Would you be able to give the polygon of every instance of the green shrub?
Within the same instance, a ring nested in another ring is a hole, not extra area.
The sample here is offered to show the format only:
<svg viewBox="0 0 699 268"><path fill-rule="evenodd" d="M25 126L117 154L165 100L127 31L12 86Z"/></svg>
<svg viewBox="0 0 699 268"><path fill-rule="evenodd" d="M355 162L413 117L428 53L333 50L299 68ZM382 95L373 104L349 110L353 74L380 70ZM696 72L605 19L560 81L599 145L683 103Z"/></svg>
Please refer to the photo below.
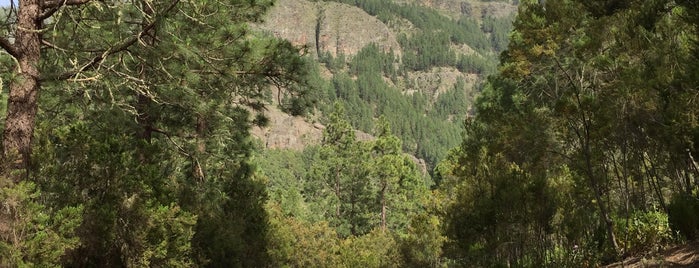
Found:
<svg viewBox="0 0 699 268"><path fill-rule="evenodd" d="M668 208L669 225L673 232L676 232L684 238L691 240L697 238L697 230L699 230L699 200L694 195L684 194L680 194L673 197Z"/></svg>
<svg viewBox="0 0 699 268"><path fill-rule="evenodd" d="M7 239L0 238L0 267L59 267L62 257L69 251L78 246L80 242L75 234L75 230L82 220L81 214L83 210L83 206L69 206L57 210L46 206L40 202L40 191L33 182L24 181L11 187L0 188L0 208L11 215L11 220L5 223L15 236Z"/></svg>
<svg viewBox="0 0 699 268"><path fill-rule="evenodd" d="M618 218L615 222L617 237L619 244L625 248L627 253L634 254L649 252L654 252L661 249L662 246L672 242L672 233L669 226L668 219L668 215L659 211L635 211L627 218Z"/></svg>

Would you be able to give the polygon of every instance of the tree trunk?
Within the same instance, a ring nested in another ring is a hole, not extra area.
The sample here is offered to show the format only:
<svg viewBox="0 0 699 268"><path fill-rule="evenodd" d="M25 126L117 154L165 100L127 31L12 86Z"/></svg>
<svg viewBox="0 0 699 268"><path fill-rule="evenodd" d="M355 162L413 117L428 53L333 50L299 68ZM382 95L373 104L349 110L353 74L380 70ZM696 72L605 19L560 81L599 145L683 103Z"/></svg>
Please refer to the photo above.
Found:
<svg viewBox="0 0 699 268"><path fill-rule="evenodd" d="M152 103L151 98L143 93L138 92L137 95L135 108L137 113L136 121L141 128L139 133L138 131L135 136L149 144L151 143L154 129L153 122L153 118L149 112L148 108ZM156 44L155 31L153 28L149 28L150 23L147 19L153 17L154 12L150 4L149 4L142 0L141 5L146 18L141 22L143 34L141 38L142 43L153 48ZM139 76L142 81L147 81L152 72L145 62L141 62L139 68ZM145 164L151 161L151 160L144 148L139 148L138 153L141 164ZM146 87L151 86L146 83Z"/></svg>
<svg viewBox="0 0 699 268"><path fill-rule="evenodd" d="M594 194L597 201L598 206L600 213L600 217L603 224L604 224L607 235L608 242L615 252L615 253L619 253L619 248L614 230L612 221L606 206L603 201L602 192L602 187L598 181L594 173L593 168L591 161L591 152L589 142L590 142L588 129L586 126L586 139L583 144L584 148L585 166L589 182Z"/></svg>
<svg viewBox="0 0 699 268"><path fill-rule="evenodd" d="M340 190L340 173L339 169L336 168L335 173L335 194L337 198L338 202L336 205L336 209L335 214L337 220L339 221L341 214L340 205L341 201Z"/></svg>
<svg viewBox="0 0 699 268"><path fill-rule="evenodd" d="M31 154L31 144L35 123L38 92L40 88L39 79L39 66L41 39L41 34L39 30L40 22L36 21L40 15L41 9L39 5L39 0L21 0L19 4L18 20L15 40L16 58L18 64L16 68L17 78L10 83L9 90L9 95L5 125L3 133L3 158L5 165L4 175L11 177L13 181L5 181L2 186L7 186L11 183L16 183L28 176L28 167ZM21 171L25 174L20 175L11 171ZM9 180L6 176L3 180Z"/></svg>
<svg viewBox="0 0 699 268"><path fill-rule="evenodd" d="M612 221L606 206L603 201L602 190L602 186L596 177L592 163L592 151L591 144L592 140L591 136L592 120L588 114L586 113L585 106L581 100L581 92L585 87L583 83L583 79L580 80L580 85L578 86L575 81L568 74L558 63L559 68L564 71L575 92L575 101L577 105L580 120L582 124L582 129L575 129L575 132L582 146L584 159L585 163L584 170L588 178L588 181L597 201L598 206L600 213L600 219L606 230L608 242L616 254L619 254L619 248L614 230Z"/></svg>
<svg viewBox="0 0 699 268"><path fill-rule="evenodd" d="M9 94L7 112L2 141L2 169L0 173L0 188L11 187L23 180L27 179L29 175L28 169L31 153L31 144L34 128L37 109L37 97L40 86L39 79L40 40L41 36L38 30L39 24L36 19L40 14L39 0L21 0L19 4L18 20L13 53L18 64L15 71L18 76L9 84ZM0 241L16 244L16 238L13 239L15 220L16 206L6 202L0 205Z"/></svg>
<svg viewBox="0 0 699 268"><path fill-rule="evenodd" d="M385 183L384 184L381 191L381 225L382 231L384 231L385 233L386 227L386 202L385 195L386 187L387 187Z"/></svg>
<svg viewBox="0 0 699 268"><path fill-rule="evenodd" d="M206 179L204 169L199 162L199 158L204 156L206 152L206 131L208 127L207 122L204 115L198 114L196 122L196 150L192 160L193 173L193 177L202 182Z"/></svg>

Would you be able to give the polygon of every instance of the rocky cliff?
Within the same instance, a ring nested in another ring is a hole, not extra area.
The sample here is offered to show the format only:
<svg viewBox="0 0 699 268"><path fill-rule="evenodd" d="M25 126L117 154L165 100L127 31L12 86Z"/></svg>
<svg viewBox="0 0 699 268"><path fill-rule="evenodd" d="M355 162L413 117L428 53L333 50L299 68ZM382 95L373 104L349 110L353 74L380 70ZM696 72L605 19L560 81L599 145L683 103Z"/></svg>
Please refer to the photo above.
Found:
<svg viewBox="0 0 699 268"><path fill-rule="evenodd" d="M316 55L320 53L329 53L335 56L340 53L349 56L353 55L370 43L374 43L386 51L393 50L395 54L400 55L400 47L393 32L381 21L356 7L334 2L313 2L305 0L279 0L269 13L265 22L261 25L262 29L271 33L275 36L289 40L296 45L305 46Z"/></svg>

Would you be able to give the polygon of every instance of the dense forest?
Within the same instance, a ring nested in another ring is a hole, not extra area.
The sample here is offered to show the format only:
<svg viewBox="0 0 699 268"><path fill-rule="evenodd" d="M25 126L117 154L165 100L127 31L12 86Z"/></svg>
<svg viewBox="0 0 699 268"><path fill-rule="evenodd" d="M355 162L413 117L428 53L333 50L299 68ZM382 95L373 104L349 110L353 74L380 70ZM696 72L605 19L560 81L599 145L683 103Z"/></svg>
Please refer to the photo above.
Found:
<svg viewBox="0 0 699 268"><path fill-rule="evenodd" d="M669 244L695 239L697 232L697 190L699 171L696 157L699 152L699 132L697 99L699 91L699 45L698 41L699 1L574 1L521 1L508 48L501 56L498 72L489 78L476 104L476 116L466 120L463 141L437 169L442 178L438 190L450 196L443 211L444 234L448 237L444 255L467 266L593 266L614 261L626 256L650 254Z"/></svg>
<svg viewBox="0 0 699 268"><path fill-rule="evenodd" d="M0 171L0 267L595 267L635 256L652 256L667 247L696 240L699 232L699 0L590 0L505 1L520 6L513 16L453 17L415 1L351 0L332 1L356 7L386 23L407 22L413 28L397 35L402 54L370 43L354 54L312 53L256 28L275 2L266 0L157 0L111 1L72 0L21 0L3 9L0 31L0 64L2 148ZM249 133L253 127L270 123L265 113L274 105L292 115L318 118L324 124L321 143L298 150L266 148ZM443 92L426 92L411 80L412 74L446 68L483 77L471 92L462 79ZM357 130L371 134L371 138L359 138ZM473 54L456 49L467 45Z"/></svg>

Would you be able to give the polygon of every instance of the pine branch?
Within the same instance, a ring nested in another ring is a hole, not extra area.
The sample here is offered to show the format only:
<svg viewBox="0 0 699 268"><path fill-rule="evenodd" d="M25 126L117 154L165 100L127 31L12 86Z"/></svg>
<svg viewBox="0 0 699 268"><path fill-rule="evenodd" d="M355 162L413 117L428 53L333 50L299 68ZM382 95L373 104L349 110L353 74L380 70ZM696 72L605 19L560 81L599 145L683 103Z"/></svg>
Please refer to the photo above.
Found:
<svg viewBox="0 0 699 268"><path fill-rule="evenodd" d="M15 58L17 58L19 55L14 45L10 43L10 42L7 38L3 37L0 37L0 47L6 51L8 53Z"/></svg>
<svg viewBox="0 0 699 268"><path fill-rule="evenodd" d="M62 6L81 5L92 1L94 0L44 0L42 4L42 8L46 9L59 7Z"/></svg>
<svg viewBox="0 0 699 268"><path fill-rule="evenodd" d="M40 14L36 20L41 21L50 17L62 7L67 6L73 6L82 5L92 1L93 0L56 0L52 1L45 1L42 5L42 10L44 10L42 14Z"/></svg>
<svg viewBox="0 0 699 268"><path fill-rule="evenodd" d="M167 14L174 9L181 0L174 0L170 5L161 12L159 17L143 27L138 33L116 45L105 50L103 50L101 54L94 57L80 68L68 71L53 77L41 77L39 81L55 81L66 80L74 78L82 72L99 66L107 57L125 51L140 40L143 36L148 35L148 32L153 29L160 20ZM75 0L78 1L90 1L88 0Z"/></svg>

